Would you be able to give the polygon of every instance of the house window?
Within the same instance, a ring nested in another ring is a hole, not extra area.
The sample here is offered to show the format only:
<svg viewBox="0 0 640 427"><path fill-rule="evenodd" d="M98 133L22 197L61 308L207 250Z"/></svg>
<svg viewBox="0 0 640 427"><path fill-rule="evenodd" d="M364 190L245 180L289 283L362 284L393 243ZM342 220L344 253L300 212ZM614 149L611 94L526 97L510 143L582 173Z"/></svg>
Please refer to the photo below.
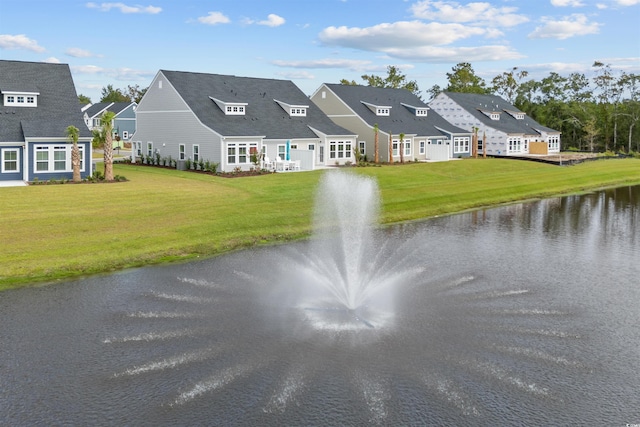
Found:
<svg viewBox="0 0 640 427"><path fill-rule="evenodd" d="M185 160L185 144L179 144L179 152L178 159L181 160Z"/></svg>
<svg viewBox="0 0 640 427"><path fill-rule="evenodd" d="M236 148L236 144L228 144L227 149L227 163L230 164L235 164L236 162L236 152L237 154Z"/></svg>
<svg viewBox="0 0 640 427"><path fill-rule="evenodd" d="M376 115L379 116L389 116L389 111L391 111L387 108L377 108L376 111Z"/></svg>
<svg viewBox="0 0 640 427"><path fill-rule="evenodd" d="M478 139L477 145L477 149L479 150L483 150L483 141L482 139Z"/></svg>
<svg viewBox="0 0 640 427"><path fill-rule="evenodd" d="M72 144L67 145L56 146L42 145L37 145L34 147L35 153L35 172L72 172L71 156L72 148ZM79 170L84 171L84 163L82 160L84 157L84 146L79 146L80 155L81 161Z"/></svg>
<svg viewBox="0 0 640 427"><path fill-rule="evenodd" d="M101 119L99 118L94 118L93 121L93 127L100 127L101 125Z"/></svg>
<svg viewBox="0 0 640 427"><path fill-rule="evenodd" d="M299 108L295 107L290 109L290 115L293 116L306 116L306 109L304 108Z"/></svg>
<svg viewBox="0 0 640 427"><path fill-rule="evenodd" d="M23 107L37 107L37 97L38 93L18 93L14 92L12 93L5 93L3 99L4 97L4 106L10 106L8 105Z"/></svg>
<svg viewBox="0 0 640 427"><path fill-rule="evenodd" d="M366 152L366 141L359 141L358 144L360 156L365 156Z"/></svg>
<svg viewBox="0 0 640 427"><path fill-rule="evenodd" d="M404 156L411 156L412 152L411 147L411 141L409 140L405 140L404 143Z"/></svg>
<svg viewBox="0 0 640 427"><path fill-rule="evenodd" d="M244 115L245 113L245 106L243 105L226 105L225 107L225 111L226 115Z"/></svg>
<svg viewBox="0 0 640 427"><path fill-rule="evenodd" d="M238 159L237 163L248 163L247 158L247 144L239 144L238 149Z"/></svg>
<svg viewBox="0 0 640 427"><path fill-rule="evenodd" d="M142 147L141 142L142 141L137 141L136 146L137 155L139 158L142 154L141 147Z"/></svg>
<svg viewBox="0 0 640 427"><path fill-rule="evenodd" d="M55 146L53 151L54 157L53 155L54 161L54 171L63 171L67 170L66 163L66 151L67 151L65 146Z"/></svg>
<svg viewBox="0 0 640 427"><path fill-rule="evenodd" d="M281 160L285 160L286 158L286 146L284 145L278 145L277 148L277 156L280 157Z"/></svg>
<svg viewBox="0 0 640 427"><path fill-rule="evenodd" d="M498 113L491 113L490 116L491 119L494 120L499 120L500 118L500 114Z"/></svg>
<svg viewBox="0 0 640 427"><path fill-rule="evenodd" d="M2 149L2 172L19 172L19 149Z"/></svg>
<svg viewBox="0 0 640 427"><path fill-rule="evenodd" d="M419 154L424 155L426 151L425 141L424 140L420 140L422 141L419 141Z"/></svg>
<svg viewBox="0 0 640 427"><path fill-rule="evenodd" d="M43 146L45 147L36 147L36 171L43 172L49 170L49 147Z"/></svg>
<svg viewBox="0 0 640 427"><path fill-rule="evenodd" d="M468 153L469 151L469 146L470 142L469 137L454 137L453 140L454 149L453 152L456 153Z"/></svg>
<svg viewBox="0 0 640 427"><path fill-rule="evenodd" d="M329 145L329 159L336 159L351 158L352 156L351 154L352 146L351 142L347 141L331 141Z"/></svg>
<svg viewBox="0 0 640 427"><path fill-rule="evenodd" d="M249 153L253 150L257 150L257 143L253 143L249 144L245 143L229 143L227 146L227 160L228 164L246 164L250 162L250 158Z"/></svg>
<svg viewBox="0 0 640 427"><path fill-rule="evenodd" d="M392 156L394 157L398 157L399 155L399 144L397 140L394 140L392 143Z"/></svg>
<svg viewBox="0 0 640 427"><path fill-rule="evenodd" d="M200 160L199 151L199 145L193 145L192 150L193 148L193 160L194 162L198 162Z"/></svg>
<svg viewBox="0 0 640 427"><path fill-rule="evenodd" d="M147 142L147 156L152 156L153 154L153 142Z"/></svg>
<svg viewBox="0 0 640 427"><path fill-rule="evenodd" d="M418 108L420 109L416 109L416 116L425 117L427 116L427 109L422 109Z"/></svg>
<svg viewBox="0 0 640 427"><path fill-rule="evenodd" d="M511 137L509 138L508 139L508 151L511 152L515 153L517 152L521 152L522 148L521 143L521 138L519 137Z"/></svg>

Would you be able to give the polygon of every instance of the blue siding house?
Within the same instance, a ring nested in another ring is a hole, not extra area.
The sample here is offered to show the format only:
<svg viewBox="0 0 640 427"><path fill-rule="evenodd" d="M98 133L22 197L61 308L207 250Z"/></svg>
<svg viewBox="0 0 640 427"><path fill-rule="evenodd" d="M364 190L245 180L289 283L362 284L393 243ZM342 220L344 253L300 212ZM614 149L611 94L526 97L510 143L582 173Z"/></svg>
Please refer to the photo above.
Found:
<svg viewBox="0 0 640 427"><path fill-rule="evenodd" d="M79 145L81 153L81 173L82 179L92 174L91 149L91 133L83 122L81 109L68 64L58 64L0 60L0 156L0 182L28 182L72 178L71 151L72 146L66 135L66 128L71 125L79 129Z"/></svg>
<svg viewBox="0 0 640 427"><path fill-rule="evenodd" d="M133 102L101 102L94 104L88 104L82 108L84 121L89 130L100 129L102 125L101 120L102 115L107 111L113 112L115 116L113 123L114 136L120 137L121 141L129 142L136 129L136 113L137 103ZM118 141L114 139L114 147Z"/></svg>

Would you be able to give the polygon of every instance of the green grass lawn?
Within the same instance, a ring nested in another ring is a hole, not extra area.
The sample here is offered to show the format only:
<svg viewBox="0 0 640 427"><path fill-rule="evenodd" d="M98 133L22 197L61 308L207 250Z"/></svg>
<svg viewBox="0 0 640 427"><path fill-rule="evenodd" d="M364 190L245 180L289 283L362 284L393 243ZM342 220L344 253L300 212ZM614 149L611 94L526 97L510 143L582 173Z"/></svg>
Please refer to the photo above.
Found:
<svg viewBox="0 0 640 427"><path fill-rule="evenodd" d="M309 235L316 185L324 171L268 175L231 179L195 173L133 165L115 165L115 173L128 178L128 182L101 184L36 185L25 187L0 188L0 289L46 282L161 262L209 256L248 246L296 239ZM640 160L634 159L595 161L569 167L561 167L531 162L500 159L468 159L457 161L348 169L354 173L375 177L379 185L383 204L380 222L386 224L423 218L509 202L585 191L612 186L640 184Z"/></svg>

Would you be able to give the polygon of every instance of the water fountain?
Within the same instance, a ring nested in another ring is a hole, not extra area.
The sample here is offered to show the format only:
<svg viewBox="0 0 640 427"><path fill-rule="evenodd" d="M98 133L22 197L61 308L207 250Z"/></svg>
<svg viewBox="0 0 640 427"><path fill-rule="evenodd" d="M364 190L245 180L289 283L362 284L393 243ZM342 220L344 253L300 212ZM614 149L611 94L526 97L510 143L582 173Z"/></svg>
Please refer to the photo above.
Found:
<svg viewBox="0 0 640 427"><path fill-rule="evenodd" d="M281 277L288 277L282 290L289 295L296 295L299 299L298 306L304 309L317 327L335 330L348 330L388 326L393 319L395 290L423 272L423 268L414 266L401 267L406 253L392 241L375 238L375 230L378 224L380 196L376 182L371 178L336 171L324 175L317 190L313 226L314 234L307 251L297 250L289 255L289 261L282 264Z"/></svg>

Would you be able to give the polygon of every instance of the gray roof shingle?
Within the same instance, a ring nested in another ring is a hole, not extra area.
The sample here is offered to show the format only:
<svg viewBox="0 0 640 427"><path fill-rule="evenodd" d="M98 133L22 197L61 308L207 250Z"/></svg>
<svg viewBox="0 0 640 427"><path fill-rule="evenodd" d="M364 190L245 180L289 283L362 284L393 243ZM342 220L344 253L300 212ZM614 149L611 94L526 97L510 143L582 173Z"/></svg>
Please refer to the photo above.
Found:
<svg viewBox="0 0 640 427"><path fill-rule="evenodd" d="M80 137L91 137L91 133L87 128L82 118L81 108L68 64L58 64L4 60L0 60L0 91L11 91L38 92L37 107L17 107L0 105L0 142L23 142L27 138L66 138L66 128L70 125L76 126L80 132Z"/></svg>
<svg viewBox="0 0 640 427"><path fill-rule="evenodd" d="M421 108L429 108L427 104L420 100L416 95L405 89L396 89L357 85L324 84L340 98L357 114L371 126L377 123L381 131L394 134L413 134L421 136L437 136L446 135L440 129L453 133L469 134L469 132L451 124L430 108L426 117L416 116L414 112L405 105ZM391 106L390 116L377 116L364 102L379 106Z"/></svg>
<svg viewBox="0 0 640 427"><path fill-rule="evenodd" d="M196 115L202 123L224 136L263 136L268 139L317 138L316 134L309 128L310 126L328 135L352 135L349 131L335 124L291 81L189 72L160 70ZM211 98L217 99L224 102L247 103L245 115L226 115ZM294 105L308 105L306 117L291 117L275 100Z"/></svg>

